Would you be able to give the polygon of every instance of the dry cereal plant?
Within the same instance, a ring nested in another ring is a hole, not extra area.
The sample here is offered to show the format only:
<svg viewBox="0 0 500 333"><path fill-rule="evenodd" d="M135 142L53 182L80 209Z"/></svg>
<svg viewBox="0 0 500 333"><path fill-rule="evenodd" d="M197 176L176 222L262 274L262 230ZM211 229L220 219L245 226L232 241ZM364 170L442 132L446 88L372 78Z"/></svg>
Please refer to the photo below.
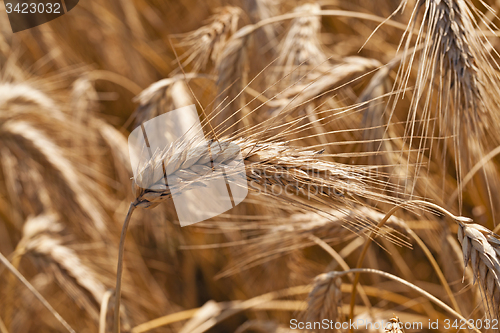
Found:
<svg viewBox="0 0 500 333"><path fill-rule="evenodd" d="M0 5L0 333L61 332L283 333L298 332L500 332L500 75L499 0L290 0L165 0L62 1L62 13L52 12L57 1L4 1ZM17 20L24 20L31 28L13 33Z"/></svg>

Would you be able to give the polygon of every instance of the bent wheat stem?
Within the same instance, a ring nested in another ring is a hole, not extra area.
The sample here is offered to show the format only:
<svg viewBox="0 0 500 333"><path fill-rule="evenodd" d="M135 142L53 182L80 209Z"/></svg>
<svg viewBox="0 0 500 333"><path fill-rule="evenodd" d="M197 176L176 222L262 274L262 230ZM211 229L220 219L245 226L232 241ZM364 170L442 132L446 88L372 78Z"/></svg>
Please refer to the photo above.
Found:
<svg viewBox="0 0 500 333"><path fill-rule="evenodd" d="M100 314L99 321L99 333L106 333L106 319L107 311L110 299L113 294L113 290L108 290L104 295L101 304Z"/></svg>
<svg viewBox="0 0 500 333"><path fill-rule="evenodd" d="M490 152L474 165L470 171L466 175L462 181L462 187L461 185L462 190L472 179L475 174L480 170L491 160L499 154L500 154L500 145ZM450 206L461 193L459 193L459 189L457 187L451 195L447 203L447 206ZM498 226L493 231L498 233Z"/></svg>
<svg viewBox="0 0 500 333"><path fill-rule="evenodd" d="M469 328L475 331L480 333L481 331L475 327L472 323L468 322L463 316L446 304L440 300L436 297L426 291L403 279L389 273L382 271L374 269L366 268L358 268L347 271L342 271L340 272L334 271L326 274L331 274L335 277L340 277L349 273L356 273L357 277L361 273L370 273L380 275L387 278L398 282L416 291L445 310L452 315L456 317L467 324ZM353 284L353 293L356 287Z"/></svg>
<svg viewBox="0 0 500 333"><path fill-rule="evenodd" d="M360 269L369 247L376 234L377 230L383 227L390 217L398 210L406 206L414 204L421 204L430 208L437 210L446 215L457 221L461 220L461 218L454 215L449 212L445 209L435 204L419 200L409 200L393 207L384 217L370 234L366 241L359 258L355 269ZM355 276L353 283L353 290L351 296L350 308L350 312L349 319L353 319L354 315L354 311L356 294L356 287L359 281L360 273L362 271L358 271ZM449 286L445 279L443 280L439 274L442 283L454 307L459 312L459 307ZM352 333L352 330L349 331Z"/></svg>
<svg viewBox="0 0 500 333"><path fill-rule="evenodd" d="M123 225L120 239L117 269L117 275L115 291L115 298L114 321L114 333L120 333L120 313L121 291L121 284L123 269L123 264L124 248L126 235L130 221L133 212L137 206L137 201L131 202L131 203Z"/></svg>

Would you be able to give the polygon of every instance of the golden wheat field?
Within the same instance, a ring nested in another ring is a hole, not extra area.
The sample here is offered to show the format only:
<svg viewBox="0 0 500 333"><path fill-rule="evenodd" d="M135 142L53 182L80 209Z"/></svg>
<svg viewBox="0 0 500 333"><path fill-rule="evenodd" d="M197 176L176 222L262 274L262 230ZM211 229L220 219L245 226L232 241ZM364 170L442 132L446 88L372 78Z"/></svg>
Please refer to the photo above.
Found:
<svg viewBox="0 0 500 333"><path fill-rule="evenodd" d="M13 4L31 1L0 0L0 333L65 332L291 333L296 332L500 332L500 146L500 1L494 0L164 0L83 0L67 13L47 23L14 33L11 24ZM219 180L230 197L229 207L210 192ZM163 141L148 140L149 123L166 118L165 126L155 127ZM150 154L134 156L134 133L139 133ZM198 214L199 219L186 226L186 217ZM186 134L198 124L197 137ZM194 200L184 194L206 193Z"/></svg>

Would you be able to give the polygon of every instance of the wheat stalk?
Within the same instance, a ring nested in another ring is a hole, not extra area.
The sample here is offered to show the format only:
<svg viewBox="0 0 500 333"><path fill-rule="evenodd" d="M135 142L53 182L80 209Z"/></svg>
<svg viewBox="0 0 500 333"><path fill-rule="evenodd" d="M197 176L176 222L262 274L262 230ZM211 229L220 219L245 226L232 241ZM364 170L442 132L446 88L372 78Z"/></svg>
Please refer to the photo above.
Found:
<svg viewBox="0 0 500 333"><path fill-rule="evenodd" d="M312 16L305 16L294 18L290 24L289 30L285 38L279 46L279 57L276 66L278 73L292 73L289 77L290 82L295 82L311 69L320 65L324 67L328 67L326 62L327 58L321 44L319 36L321 29L321 17L312 15L321 13L321 7L315 3L306 3L295 8L294 13L310 13ZM301 67L295 70L295 66ZM282 74L277 75L282 77Z"/></svg>

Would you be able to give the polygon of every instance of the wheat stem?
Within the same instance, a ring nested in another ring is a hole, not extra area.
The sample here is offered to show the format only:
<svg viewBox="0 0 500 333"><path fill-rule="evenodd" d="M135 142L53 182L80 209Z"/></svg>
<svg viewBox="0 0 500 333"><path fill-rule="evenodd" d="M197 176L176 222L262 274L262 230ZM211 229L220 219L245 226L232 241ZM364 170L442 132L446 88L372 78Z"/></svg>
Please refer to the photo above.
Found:
<svg viewBox="0 0 500 333"><path fill-rule="evenodd" d="M109 301L113 293L112 290L108 290L104 295L101 304L100 314L99 323L99 333L106 333L106 323L107 311L109 303Z"/></svg>
<svg viewBox="0 0 500 333"><path fill-rule="evenodd" d="M463 189L477 172L487 164L488 162L499 154L500 154L500 145L491 151L478 162L472 168L463 179L461 187L463 191ZM459 188L455 189L447 203L447 206L451 206L451 205L459 195ZM492 232L498 232L498 226Z"/></svg>
<svg viewBox="0 0 500 333"><path fill-rule="evenodd" d="M447 280L446 279L439 265L434 257L426 245L422 240L412 229L408 228L408 232L415 240L419 245L430 262L434 269L439 279L450 299L451 304L456 311L460 311L460 309Z"/></svg>
<svg viewBox="0 0 500 333"><path fill-rule="evenodd" d="M380 275L389 279L399 282L404 285L416 291L424 296L451 314L464 322L466 322L469 327L470 328L479 333L482 332L472 324L466 320L463 316L446 304L433 295L413 284L401 278L386 272L374 269L366 268L356 268L348 271L344 271L336 272L338 271L330 272L329 275L333 273L335 277L339 277L345 275L349 273L356 273L357 277L361 273L370 273ZM356 287L353 284L353 293Z"/></svg>
<svg viewBox="0 0 500 333"><path fill-rule="evenodd" d="M72 333L76 333L75 331L62 317L50 304L31 284L9 261L1 252L0 255L0 260L12 274L16 276L18 280L24 284L35 296L54 316L68 331Z"/></svg>
<svg viewBox="0 0 500 333"><path fill-rule="evenodd" d="M114 328L113 333L120 333L120 312L121 290L121 284L123 269L123 261L125 240L127 231L133 212L136 208L137 201L131 202L131 203L123 225L120 239L117 269L117 275L115 291L115 298L114 321Z"/></svg>

